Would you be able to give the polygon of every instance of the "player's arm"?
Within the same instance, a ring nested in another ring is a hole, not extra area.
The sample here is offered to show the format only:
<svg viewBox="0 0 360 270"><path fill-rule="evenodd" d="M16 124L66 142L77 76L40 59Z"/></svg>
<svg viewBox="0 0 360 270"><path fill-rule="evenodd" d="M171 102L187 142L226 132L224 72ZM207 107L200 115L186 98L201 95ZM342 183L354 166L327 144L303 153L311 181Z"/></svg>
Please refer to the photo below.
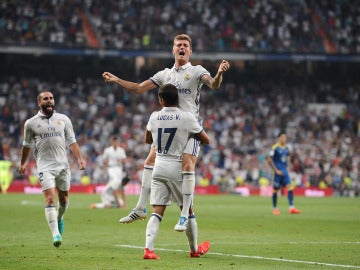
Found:
<svg viewBox="0 0 360 270"><path fill-rule="evenodd" d="M105 82L108 82L115 83L121 87L127 90L128 92L137 94L141 94L150 90L157 88L156 84L150 80L149 79L144 81L140 83L137 83L129 81L124 80L116 76L109 72L103 72L102 76Z"/></svg>
<svg viewBox="0 0 360 270"><path fill-rule="evenodd" d="M197 139L202 143L200 144L210 144L210 138L204 130L203 129L201 133L195 135Z"/></svg>
<svg viewBox="0 0 360 270"><path fill-rule="evenodd" d="M144 142L147 144L152 144L153 141L151 132L148 130L145 131L145 135Z"/></svg>
<svg viewBox="0 0 360 270"><path fill-rule="evenodd" d="M84 170L86 166L86 163L80 151L79 145L76 143L74 143L69 146L69 147L71 151L75 157L77 159L80 170Z"/></svg>
<svg viewBox="0 0 360 270"><path fill-rule="evenodd" d="M292 171L293 169L293 164L289 155L287 158L287 167L288 171Z"/></svg>
<svg viewBox="0 0 360 270"><path fill-rule="evenodd" d="M269 165L277 175L282 175L282 172L281 171L277 169L276 165L275 165L271 156L268 156L266 159L266 160Z"/></svg>
<svg viewBox="0 0 360 270"><path fill-rule="evenodd" d="M103 159L103 169L106 170L108 166L108 159Z"/></svg>
<svg viewBox="0 0 360 270"><path fill-rule="evenodd" d="M230 69L230 65L228 61L224 60L223 59L219 66L217 73L213 78L210 76L206 74L207 75L202 76L201 81L205 84L211 89L218 89L220 86L222 82L223 78L223 73Z"/></svg>
<svg viewBox="0 0 360 270"><path fill-rule="evenodd" d="M21 152L21 161L18 170L21 175L24 175L26 171L26 163L29 157L31 150L31 148L23 146Z"/></svg>

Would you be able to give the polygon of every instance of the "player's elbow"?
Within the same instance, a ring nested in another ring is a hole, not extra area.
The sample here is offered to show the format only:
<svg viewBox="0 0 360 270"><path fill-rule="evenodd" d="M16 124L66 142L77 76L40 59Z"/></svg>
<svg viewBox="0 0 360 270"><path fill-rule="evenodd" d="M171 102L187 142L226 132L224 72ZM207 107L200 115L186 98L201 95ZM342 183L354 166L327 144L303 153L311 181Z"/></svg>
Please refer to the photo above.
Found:
<svg viewBox="0 0 360 270"><path fill-rule="evenodd" d="M208 144L206 145L210 144L210 139L208 138L204 140L203 139L203 144Z"/></svg>
<svg viewBox="0 0 360 270"><path fill-rule="evenodd" d="M200 133L198 137L202 144L210 144L210 137L203 131L204 132Z"/></svg>
<svg viewBox="0 0 360 270"><path fill-rule="evenodd" d="M212 90L216 90L220 88L220 84L212 83L214 84L212 84L208 87Z"/></svg>

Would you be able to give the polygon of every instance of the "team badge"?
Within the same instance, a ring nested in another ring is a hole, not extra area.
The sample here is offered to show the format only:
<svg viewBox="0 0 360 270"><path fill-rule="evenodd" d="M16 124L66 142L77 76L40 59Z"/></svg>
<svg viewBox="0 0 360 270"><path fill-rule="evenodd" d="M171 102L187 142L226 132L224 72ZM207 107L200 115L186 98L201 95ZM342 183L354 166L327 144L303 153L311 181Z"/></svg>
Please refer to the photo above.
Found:
<svg viewBox="0 0 360 270"><path fill-rule="evenodd" d="M186 73L188 74L185 74L184 79L186 81L190 80L190 74Z"/></svg>

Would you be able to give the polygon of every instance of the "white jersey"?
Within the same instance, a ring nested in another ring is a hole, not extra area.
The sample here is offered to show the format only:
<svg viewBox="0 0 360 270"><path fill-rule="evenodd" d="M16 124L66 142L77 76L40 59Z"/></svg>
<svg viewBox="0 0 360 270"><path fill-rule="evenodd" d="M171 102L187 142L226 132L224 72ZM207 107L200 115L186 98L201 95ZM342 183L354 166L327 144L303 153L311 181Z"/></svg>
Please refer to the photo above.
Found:
<svg viewBox="0 0 360 270"><path fill-rule="evenodd" d="M115 167L117 167L121 169L121 171L123 167L122 162L123 159L126 159L126 155L125 150L121 147L118 146L116 149L112 146L105 148L103 155L103 160L107 160L108 162L107 164L108 168Z"/></svg>
<svg viewBox="0 0 360 270"><path fill-rule="evenodd" d="M69 168L69 165L67 157L67 147L76 142L76 140L71 121L66 115L55 112L53 114L49 119L39 111L36 115L26 121L24 127L24 137L23 146L34 149L33 153L36 160L38 172L41 172L64 168Z"/></svg>
<svg viewBox="0 0 360 270"><path fill-rule="evenodd" d="M195 66L191 65L191 63L187 63L178 69L175 68L175 64L171 69L167 68L163 70L158 72L152 77L149 79L153 82L159 87L165 84L170 83L174 85L178 89L179 99L179 108L184 111L191 112L200 120L199 113L200 99L201 87L204 85L201 81L202 76L210 74L205 68L199 65Z"/></svg>
<svg viewBox="0 0 360 270"><path fill-rule="evenodd" d="M163 159L171 159L181 161L183 152L190 136L191 135L200 133L203 129L198 122L194 114L183 111L176 107L165 107L160 111L152 112L146 129L152 133L153 145L155 146L156 154L156 159L160 160Z"/></svg>

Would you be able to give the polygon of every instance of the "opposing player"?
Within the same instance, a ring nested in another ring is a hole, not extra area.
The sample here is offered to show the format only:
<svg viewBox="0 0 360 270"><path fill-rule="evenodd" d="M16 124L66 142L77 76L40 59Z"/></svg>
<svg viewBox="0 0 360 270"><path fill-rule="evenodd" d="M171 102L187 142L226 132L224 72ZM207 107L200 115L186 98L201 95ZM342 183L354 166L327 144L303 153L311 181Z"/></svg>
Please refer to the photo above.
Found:
<svg viewBox="0 0 360 270"><path fill-rule="evenodd" d="M91 204L90 208L126 208L126 197L124 189L125 186L128 182L129 178L125 174L123 168L123 164L126 160L127 156L125 151L120 145L119 139L117 136L113 136L110 140L111 145L105 149L102 157L104 166L107 171L109 180L107 184L103 190L101 197L102 201L98 203ZM118 197L120 194L121 198Z"/></svg>
<svg viewBox="0 0 360 270"><path fill-rule="evenodd" d="M216 75L212 78L209 72L203 67L199 65L193 66L189 61L192 51L192 47L191 38L185 34L180 34L175 37L173 42L172 53L174 56L175 62L172 68L166 68L158 72L150 78L140 83L137 83L124 80L108 72L101 74L106 82L115 83L132 93L139 94L155 89L167 83L171 83L177 87L179 95L179 106L181 110L187 111L193 113L197 118L201 125L202 121L199 115L200 95L203 84L207 85L211 89L218 89L222 83L223 77L223 73L230 69L230 65L228 61L222 60L220 64ZM181 223L186 220L181 217L186 217L192 201L195 185L195 166L200 149L199 142L196 138L192 137L189 140L183 154L183 163L182 167L183 173L183 183L184 203L182 212L179 221L180 225L185 225ZM120 219L120 223L130 223L136 220L144 219L147 217L146 208L147 200L150 193L151 178L155 157L155 149L152 145L150 151L145 161L141 190L138 202L135 208L131 211L129 215Z"/></svg>
<svg viewBox="0 0 360 270"><path fill-rule="evenodd" d="M50 91L44 91L39 93L37 99L40 110L36 115L26 121L24 127L24 139L21 154L21 162L19 166L19 173L23 175L26 170L26 163L29 157L32 147L34 149L33 153L36 160L39 179L45 198L45 216L53 237L53 245L58 248L62 242L62 236L64 229L64 221L63 216L68 207L68 194L70 187L70 169L67 156L67 148L69 147L76 159L81 170L85 169L86 163L82 156L74 134L72 123L66 115L58 113L54 110L55 103L53 95ZM56 199L56 193L58 193L58 211L55 205Z"/></svg>
<svg viewBox="0 0 360 270"><path fill-rule="evenodd" d="M146 242L143 259L160 259L154 251L154 245L166 207L166 206L171 205L174 199L181 208L183 204L182 184L183 180L182 171L182 155L188 139L189 135L196 135L197 139L205 144L209 144L210 139L197 121L196 117L192 113L182 111L177 107L179 101L178 90L173 84L166 84L160 87L158 94L159 102L162 107L161 111L153 112L149 120L145 134L145 142L154 145L156 154L155 164L153 172L151 187L150 203L153 208L152 214L147 224L146 233ZM198 226L191 206L187 215L194 216L182 231L186 231L189 244L191 257L199 257L207 252L211 244L207 241L199 245L197 243L197 238Z"/></svg>
<svg viewBox="0 0 360 270"><path fill-rule="evenodd" d="M267 159L268 164L270 165L274 172L274 179L272 200L273 208L273 215L278 215L281 213L277 207L277 198L278 192L281 187L286 187L289 206L289 214L299 214L301 211L294 207L293 199L294 199L293 191L294 187L291 182L288 171L287 167L289 156L289 150L287 146L287 137L285 132L281 131L278 135L278 141L272 147L269 155Z"/></svg>

